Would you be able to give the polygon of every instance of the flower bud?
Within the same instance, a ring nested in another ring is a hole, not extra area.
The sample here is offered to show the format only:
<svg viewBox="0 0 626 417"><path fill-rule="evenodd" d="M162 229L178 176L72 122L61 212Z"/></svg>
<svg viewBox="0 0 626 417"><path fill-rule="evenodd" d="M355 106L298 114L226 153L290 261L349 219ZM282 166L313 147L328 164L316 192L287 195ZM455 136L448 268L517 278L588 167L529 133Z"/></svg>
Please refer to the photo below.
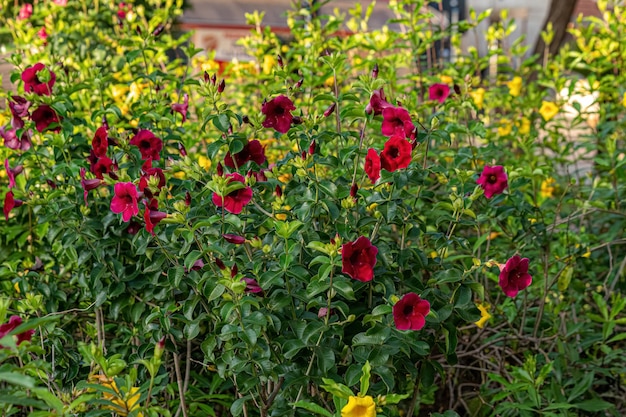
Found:
<svg viewBox="0 0 626 417"><path fill-rule="evenodd" d="M326 117L327 117L334 113L336 107L336 103L334 102L324 111L323 116Z"/></svg>
<svg viewBox="0 0 626 417"><path fill-rule="evenodd" d="M191 199L192 201L191 195L189 191L186 191L185 196L185 204L188 208L191 204Z"/></svg>
<svg viewBox="0 0 626 417"><path fill-rule="evenodd" d="M207 83L210 81L210 77L207 71L204 71L203 76L204 82Z"/></svg>
<svg viewBox="0 0 626 417"><path fill-rule="evenodd" d="M292 120L292 123L295 125L302 124L303 121L301 117L297 116L294 116Z"/></svg>
<svg viewBox="0 0 626 417"><path fill-rule="evenodd" d="M222 237L228 242L233 244L237 244L237 245L245 243L246 240L245 237L233 234L222 234Z"/></svg>
<svg viewBox="0 0 626 417"><path fill-rule="evenodd" d="M164 351L165 347L165 337L162 337L155 345L154 352L154 356L156 360L160 360Z"/></svg>
<svg viewBox="0 0 626 417"><path fill-rule="evenodd" d="M277 55L277 60L278 64L282 69L284 66L284 64L283 59L281 55Z"/></svg>
<svg viewBox="0 0 626 417"><path fill-rule="evenodd" d="M377 79L379 74L379 68L377 62L374 66L374 68L372 70L371 75L373 79Z"/></svg>
<svg viewBox="0 0 626 417"><path fill-rule="evenodd" d="M152 33L152 34L154 37L158 37L163 31L165 28L165 26L161 24L159 24L154 30Z"/></svg>
<svg viewBox="0 0 626 417"><path fill-rule="evenodd" d="M220 161L217 166L217 175L219 176L223 176L224 172L223 167Z"/></svg>
<svg viewBox="0 0 626 417"><path fill-rule="evenodd" d="M217 90L220 94L221 93L224 91L226 84L224 79L222 79L218 86Z"/></svg>
<svg viewBox="0 0 626 417"><path fill-rule="evenodd" d="M238 268L236 264L234 264L231 270L231 277L234 278L238 273Z"/></svg>
<svg viewBox="0 0 626 417"><path fill-rule="evenodd" d="M294 86L295 89L299 89L303 84L304 79L302 77Z"/></svg>
<svg viewBox="0 0 626 417"><path fill-rule="evenodd" d="M187 152L185 146L183 144L179 142L178 144L178 148L180 153L182 157L186 157L187 156Z"/></svg>
<svg viewBox="0 0 626 417"><path fill-rule="evenodd" d="M356 183L353 183L350 190L350 196L354 198L356 198L357 197L358 187Z"/></svg>
<svg viewBox="0 0 626 417"><path fill-rule="evenodd" d="M217 258L216 257L215 262L219 269L224 270L227 268L221 259Z"/></svg>
<svg viewBox="0 0 626 417"><path fill-rule="evenodd" d="M309 155L313 155L315 153L316 149L316 143L314 139L313 141L311 141L308 151Z"/></svg>
<svg viewBox="0 0 626 417"><path fill-rule="evenodd" d="M217 77L216 79L216 74L214 74L212 75L210 80L212 85L215 85L216 83Z"/></svg>
<svg viewBox="0 0 626 417"><path fill-rule="evenodd" d="M283 194L282 189L278 184L275 189L275 195L280 198Z"/></svg>

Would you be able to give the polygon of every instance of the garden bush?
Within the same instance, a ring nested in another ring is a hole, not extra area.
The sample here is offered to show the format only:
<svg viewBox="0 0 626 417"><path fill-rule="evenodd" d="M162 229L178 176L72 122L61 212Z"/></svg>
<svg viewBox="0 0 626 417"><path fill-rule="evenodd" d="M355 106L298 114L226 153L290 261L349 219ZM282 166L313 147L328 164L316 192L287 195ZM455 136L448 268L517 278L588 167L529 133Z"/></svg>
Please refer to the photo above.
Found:
<svg viewBox="0 0 626 417"><path fill-rule="evenodd" d="M569 415L620 415L624 412L625 338L624 236L626 179L624 144L626 94L622 34L626 26L624 8L599 0L603 18L580 18L571 30L574 40L554 56L530 56L520 40L509 40L515 24L504 11L484 35L476 27L490 12L444 27L434 21L423 0L389 1L395 19L379 30L367 26L374 7L356 5L350 12L324 15L303 8L286 12L291 38L279 39L263 22L263 12L246 15L252 34L241 41L254 60L221 66L175 29L183 1L97 2L58 0L29 4L2 0L2 30L12 89L3 92L1 191L5 218L0 235L0 344L0 405L3 415L234 416ZM493 45L486 56L461 48L461 34L471 32ZM451 46L453 61L444 61L443 46ZM541 34L549 45L551 31Z"/></svg>

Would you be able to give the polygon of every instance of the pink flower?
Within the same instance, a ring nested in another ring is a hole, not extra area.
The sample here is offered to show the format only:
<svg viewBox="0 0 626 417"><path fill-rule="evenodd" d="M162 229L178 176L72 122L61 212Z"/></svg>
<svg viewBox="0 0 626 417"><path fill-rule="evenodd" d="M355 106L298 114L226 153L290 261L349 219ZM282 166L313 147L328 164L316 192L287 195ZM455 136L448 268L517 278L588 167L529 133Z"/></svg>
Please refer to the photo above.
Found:
<svg viewBox="0 0 626 417"><path fill-rule="evenodd" d="M245 293L251 293L255 294L264 292L263 291L263 290L255 279L245 277L247 278L243 278L240 280L246 283Z"/></svg>
<svg viewBox="0 0 626 417"><path fill-rule="evenodd" d="M284 95L281 95L263 104L262 108L262 112L266 117L262 124L265 128L273 128L277 131L284 134L289 131L293 118L291 111L296 109L292 101Z"/></svg>
<svg viewBox="0 0 626 417"><path fill-rule="evenodd" d="M89 191L94 189L98 187L102 184L102 179L86 179L86 171L84 167L81 167L80 171L81 183L83 190L84 201L86 206L88 205L87 199Z"/></svg>
<svg viewBox="0 0 626 417"><path fill-rule="evenodd" d="M189 97L187 93L185 93L184 96L184 100L182 104L180 103L175 103L171 105L171 109L172 113L177 113L181 114L183 123L187 120L187 116Z"/></svg>
<svg viewBox="0 0 626 417"><path fill-rule="evenodd" d="M147 160L147 159L158 160L160 159L160 151L162 150L163 144L162 140L154 135L150 130L142 129L131 139L130 144L138 147L140 151L142 159Z"/></svg>
<svg viewBox="0 0 626 417"><path fill-rule="evenodd" d="M430 304L428 301L421 299L419 295L415 293L408 293L401 298L393 307L393 314L395 326L399 330L419 330L423 328L425 324L425 317L430 313Z"/></svg>
<svg viewBox="0 0 626 417"><path fill-rule="evenodd" d="M53 0L53 3L60 6L66 6L68 0Z"/></svg>
<svg viewBox="0 0 626 417"><path fill-rule="evenodd" d="M154 236L154 227L162 220L167 217L167 213L158 211L158 203L156 199L151 199L149 203L145 200L144 201L145 210L144 213L144 219L146 226L146 230Z"/></svg>
<svg viewBox="0 0 626 417"><path fill-rule="evenodd" d="M60 121L58 116L52 107L46 104L42 104L32 113L31 118L35 123L36 130L41 133L48 129L51 124L55 123L58 125L51 131L55 132L59 132L61 130Z"/></svg>
<svg viewBox="0 0 626 417"><path fill-rule="evenodd" d="M365 171L372 183L375 183L380 177L381 164L381 160L378 154L375 149L369 148L366 156L364 168Z"/></svg>
<svg viewBox="0 0 626 417"><path fill-rule="evenodd" d="M24 202L18 199L14 199L14 195L12 191L8 191L5 196L3 210L4 215L6 220L8 221L9 214L13 208L21 206Z"/></svg>
<svg viewBox="0 0 626 417"><path fill-rule="evenodd" d="M128 13L131 9L131 5L124 2L120 2L118 6L117 15L120 20L121 21L125 19L126 17L127 11Z"/></svg>
<svg viewBox="0 0 626 417"><path fill-rule="evenodd" d="M53 85L55 84L56 76L54 72L49 69L42 63L38 63L32 66L27 67L21 74L21 78L24 83L24 90L27 92L33 92L38 95L51 95Z"/></svg>
<svg viewBox="0 0 626 417"><path fill-rule="evenodd" d="M12 127L19 129L24 127L24 123L21 119L29 116L29 110L31 102L20 96L12 96L9 102L9 107L11 111L13 119L11 123ZM14 120L18 118L20 120Z"/></svg>
<svg viewBox="0 0 626 417"><path fill-rule="evenodd" d="M26 151L32 147L32 143L31 139L32 131L28 130L23 131L20 139L17 138L16 129L12 128L7 129L5 128L0 128L0 135L4 140L4 145L11 149Z"/></svg>
<svg viewBox="0 0 626 417"><path fill-rule="evenodd" d="M476 182L484 189L485 198L490 198L495 195L500 194L508 187L508 179L503 166L492 166L486 165L483 170L480 176Z"/></svg>
<svg viewBox="0 0 626 417"><path fill-rule="evenodd" d="M241 244L245 243L245 237L233 234L223 234L222 237L228 242L234 244Z"/></svg>
<svg viewBox="0 0 626 417"><path fill-rule="evenodd" d="M407 110L400 107L389 106L383 109L382 113L383 117L383 121L381 130L383 135L388 136L400 136L408 138L412 137L414 135L415 127Z"/></svg>
<svg viewBox="0 0 626 417"><path fill-rule="evenodd" d="M361 236L356 241L345 243L342 247L341 253L342 257L342 272L348 275L352 278L362 282L367 282L372 280L374 276L373 269L377 261L376 257L378 250L367 237Z"/></svg>
<svg viewBox="0 0 626 417"><path fill-rule="evenodd" d="M33 12L33 8L31 4L27 3L26 3L24 4L23 4L19 11L18 16L18 20L26 20L30 18Z"/></svg>
<svg viewBox="0 0 626 417"><path fill-rule="evenodd" d="M48 33L46 31L45 27L42 27L37 33L40 39L44 41L44 45L45 45L48 37Z"/></svg>
<svg viewBox="0 0 626 417"><path fill-rule="evenodd" d="M10 189L14 187L15 187L16 183L15 182L15 177L20 174L23 170L23 166L21 165L16 166L15 168L11 168L9 164L9 160L5 158L4 164L7 174L7 176L9 180L9 187Z"/></svg>
<svg viewBox="0 0 626 417"><path fill-rule="evenodd" d="M14 315L10 317L9 322L4 324L0 325L0 339L6 336L22 324L22 320L18 315ZM19 345L25 341L30 341L35 331L34 329L31 329L16 335L17 340L15 344ZM4 346L0 345L0 348L4 348Z"/></svg>
<svg viewBox="0 0 626 417"><path fill-rule="evenodd" d="M130 182L122 183L120 182L115 184L114 189L115 194L111 201L110 208L114 213L122 213L122 217L123 221L128 222L132 216L137 215L139 212L137 200L137 190L134 184Z"/></svg>
<svg viewBox="0 0 626 417"><path fill-rule="evenodd" d="M212 202L218 207L222 207L229 212L235 214L240 214L244 206L250 202L253 194L252 190L249 186L245 186L245 178L238 173L232 173L225 176L230 178L229 183L235 182L235 181L243 183L244 187L231 192L224 196L221 196L214 192L212 195Z"/></svg>
<svg viewBox="0 0 626 417"><path fill-rule="evenodd" d="M393 107L393 105L386 101L384 92L382 88L373 92L369 102L365 109L366 114L373 114L374 116L382 114L383 110L388 107Z"/></svg>
<svg viewBox="0 0 626 417"><path fill-rule="evenodd" d="M242 167L246 162L251 161L255 162L259 166L267 160L264 152L264 148L258 140L255 139L248 142L241 151L234 155L234 160L229 151L224 159L224 164L228 167L235 168L235 163L238 168Z"/></svg>
<svg viewBox="0 0 626 417"><path fill-rule="evenodd" d="M515 255L507 261L505 265L501 270L499 277L499 285L503 290L506 296L513 298L518 294L518 292L528 287L532 282L532 276L528 273L529 263L529 259Z"/></svg>
<svg viewBox="0 0 626 417"><path fill-rule="evenodd" d="M450 94L450 88L447 84L435 83L429 87L429 99L432 100L437 101L442 104Z"/></svg>
<svg viewBox="0 0 626 417"><path fill-rule="evenodd" d="M385 144L380 156L381 164L382 168L390 172L391 172L408 167L412 159L412 145L402 136L392 136Z"/></svg>

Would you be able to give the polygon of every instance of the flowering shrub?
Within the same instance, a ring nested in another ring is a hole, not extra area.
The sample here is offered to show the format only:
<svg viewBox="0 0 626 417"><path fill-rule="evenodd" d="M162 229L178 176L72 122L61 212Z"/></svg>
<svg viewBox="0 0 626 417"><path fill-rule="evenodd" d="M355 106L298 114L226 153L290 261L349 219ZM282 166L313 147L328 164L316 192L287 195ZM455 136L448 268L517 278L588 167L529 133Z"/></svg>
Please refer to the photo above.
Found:
<svg viewBox="0 0 626 417"><path fill-rule="evenodd" d="M624 251L623 91L616 91L625 75L608 71L622 52L609 41L625 27L621 8L577 28L577 50L565 49L561 57L512 63L526 51L515 42L509 50L492 49L486 57L458 49L460 32L472 30L487 14L456 23L450 43L455 53L455 65L441 63L439 49L449 30L434 29L423 0L389 2L400 30L367 30L371 10L356 6L347 21L343 15L320 16L301 9L287 14L293 39L284 44L262 25L261 14L247 16L256 30L242 42L257 61L220 70L171 30L183 2L97 3L93 12L81 2L70 0L24 6L4 3L6 36L10 36L13 91L3 93L8 105L2 116L4 216L0 274L5 295L0 301L0 319L12 316L1 343L3 414L15 414L18 407L31 407L34 415L246 415L390 416L424 414L511 415L540 413L620 413L624 408L618 379L624 368L622 327ZM589 127L580 103L567 112L561 90L574 92L573 71L578 71L599 94L598 127ZM512 26L505 13L485 35L491 44L503 44ZM498 62L497 75L479 78L492 59ZM606 56L587 57L604 41ZM334 37L345 22L352 35ZM575 139L568 137L576 128L585 131Z"/></svg>

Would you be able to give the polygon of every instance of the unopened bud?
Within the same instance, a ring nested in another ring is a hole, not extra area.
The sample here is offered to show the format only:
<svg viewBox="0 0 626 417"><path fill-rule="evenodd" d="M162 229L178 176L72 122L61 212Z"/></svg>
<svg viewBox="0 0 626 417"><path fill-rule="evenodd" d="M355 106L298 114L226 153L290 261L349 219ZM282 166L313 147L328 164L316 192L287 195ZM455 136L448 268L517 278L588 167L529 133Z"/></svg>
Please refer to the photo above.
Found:
<svg viewBox="0 0 626 417"><path fill-rule="evenodd" d="M102 126L106 128L104 129L108 129L109 127L108 122L105 115L104 117L103 115L102 120Z"/></svg>
<svg viewBox="0 0 626 417"><path fill-rule="evenodd" d="M165 26L161 24L159 24L154 30L152 33L153 36L157 37L162 33L165 28Z"/></svg>
<svg viewBox="0 0 626 417"><path fill-rule="evenodd" d="M233 278L237 275L238 271L238 268L236 264L234 265L233 266L231 270L231 277Z"/></svg>
<svg viewBox="0 0 626 417"><path fill-rule="evenodd" d="M49 186L53 189L56 189L57 188L57 184L51 180L49 179L46 180L46 181Z"/></svg>
<svg viewBox="0 0 626 417"><path fill-rule="evenodd" d="M281 55L277 55L277 60L278 64L282 69L284 66L284 64L283 59Z"/></svg>
<svg viewBox="0 0 626 417"><path fill-rule="evenodd" d="M217 173L219 176L223 176L224 172L223 167L220 161L217 166Z"/></svg>
<svg viewBox="0 0 626 417"><path fill-rule="evenodd" d="M295 84L294 88L297 89L299 89L303 84L304 79L302 78Z"/></svg>
<svg viewBox="0 0 626 417"><path fill-rule="evenodd" d="M323 112L324 117L327 117L334 113L336 107L336 103L334 102Z"/></svg>
<svg viewBox="0 0 626 417"><path fill-rule="evenodd" d="M372 70L371 75L373 79L377 79L379 74L379 68L377 62L374 66L374 68Z"/></svg>
<svg viewBox="0 0 626 417"><path fill-rule="evenodd" d="M302 159L306 159L307 155L308 154L304 151L302 151L301 155Z"/></svg>
<svg viewBox="0 0 626 417"><path fill-rule="evenodd" d="M182 157L186 157L187 156L187 152L185 146L183 144L179 142L178 144L178 148L180 153Z"/></svg>
<svg viewBox="0 0 626 417"><path fill-rule="evenodd" d="M461 93L461 90L459 85L458 84L454 84L454 88L453 86L454 92L458 95L462 94Z"/></svg>
<svg viewBox="0 0 626 417"><path fill-rule="evenodd" d="M165 349L165 337L162 337L155 345L154 352L154 356L156 360L160 360Z"/></svg>
<svg viewBox="0 0 626 417"><path fill-rule="evenodd" d="M210 77L207 71L204 71L203 76L204 82L207 83L210 81Z"/></svg>
<svg viewBox="0 0 626 417"><path fill-rule="evenodd" d="M213 74L211 77L210 82L211 80L212 85L215 85L216 83L217 77L216 79L216 74Z"/></svg>
<svg viewBox="0 0 626 417"><path fill-rule="evenodd" d="M242 118L242 122L246 124L251 124L249 117L246 115L245 114Z"/></svg>
<svg viewBox="0 0 626 417"><path fill-rule="evenodd" d="M185 195L185 205L189 207L191 204L192 199L191 195L189 191L187 191Z"/></svg>
<svg viewBox="0 0 626 417"><path fill-rule="evenodd" d="M353 183L350 189L350 196L354 198L356 198L357 197L358 187L356 183Z"/></svg>
<svg viewBox="0 0 626 417"><path fill-rule="evenodd" d="M217 258L216 257L215 262L219 269L224 270L227 268L221 259Z"/></svg>
<svg viewBox="0 0 626 417"><path fill-rule="evenodd" d="M278 184L275 189L275 195L280 198L283 194L282 189Z"/></svg>
<svg viewBox="0 0 626 417"><path fill-rule="evenodd" d="M294 116L292 120L292 123L296 125L301 124L302 124L303 121L301 117L297 116Z"/></svg>
<svg viewBox="0 0 626 417"><path fill-rule="evenodd" d="M221 93L224 91L226 84L224 79L222 79L218 86L217 90L220 94Z"/></svg>
<svg viewBox="0 0 626 417"><path fill-rule="evenodd" d="M313 155L315 153L316 149L316 143L314 139L313 141L311 141L308 151L309 155Z"/></svg>

